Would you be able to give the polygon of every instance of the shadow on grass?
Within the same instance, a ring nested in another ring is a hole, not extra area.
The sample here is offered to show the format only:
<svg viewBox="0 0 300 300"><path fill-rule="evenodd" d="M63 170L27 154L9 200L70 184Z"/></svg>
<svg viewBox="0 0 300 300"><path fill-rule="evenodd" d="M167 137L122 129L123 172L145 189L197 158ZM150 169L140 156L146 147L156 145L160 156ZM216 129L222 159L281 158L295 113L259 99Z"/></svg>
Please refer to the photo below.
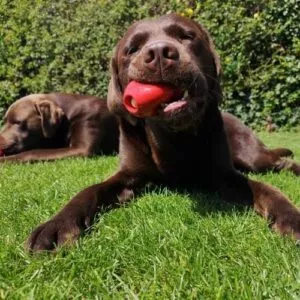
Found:
<svg viewBox="0 0 300 300"><path fill-rule="evenodd" d="M208 215L220 214L220 213L228 215L232 214L237 215L237 214L242 215L252 207L236 203L230 203L223 201L217 193L190 192L188 195L192 202L192 209L203 216Z"/></svg>
<svg viewBox="0 0 300 300"><path fill-rule="evenodd" d="M227 215L233 214L236 215L243 215L246 211L252 210L252 206L235 203L231 203L223 201L220 196L217 192L207 192L199 191L199 189L193 188L189 189L183 188L174 188L168 187L161 185L154 185L146 188L137 195L136 196L137 199L145 194L150 193L155 195L159 195L162 193L166 193L172 195L172 193L176 193L179 197L180 195L184 198L188 197L192 204L192 209L196 212L203 216L212 215L219 215L223 213Z"/></svg>

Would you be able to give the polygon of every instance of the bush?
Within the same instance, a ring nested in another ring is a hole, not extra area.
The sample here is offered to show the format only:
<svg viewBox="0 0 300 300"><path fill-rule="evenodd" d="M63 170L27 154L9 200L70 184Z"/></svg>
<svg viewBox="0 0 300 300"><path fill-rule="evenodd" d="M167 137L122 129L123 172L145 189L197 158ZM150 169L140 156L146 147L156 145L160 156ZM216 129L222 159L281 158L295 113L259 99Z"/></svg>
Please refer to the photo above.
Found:
<svg viewBox="0 0 300 300"><path fill-rule="evenodd" d="M102 0L61 0L57 1L37 0L2 0L0 4L0 113L16 99L29 93L59 91L90 94L104 96L107 90L109 57L116 42L128 26L135 20L175 11L191 16L205 25L213 36L223 62L224 109L234 113L247 122L257 126L262 124L267 116L272 116L274 121L280 126L286 125L291 126L296 125L300 118L299 100L300 65L299 61L300 47L298 19L300 8L299 2L291 0L254 1L215 1L211 0L199 1L119 0L112 1Z"/></svg>
<svg viewBox="0 0 300 300"><path fill-rule="evenodd" d="M196 18L208 27L214 39L220 54L223 67L224 103L224 108L240 117L245 121L255 126L262 125L267 116L272 116L274 121L280 126L286 125L294 126L300 123L300 63L299 59L300 53L300 31L299 27L300 9L300 1L286 0L260 1L253 0L241 1L222 1L222 5L217 1L206 0L197 5Z"/></svg>

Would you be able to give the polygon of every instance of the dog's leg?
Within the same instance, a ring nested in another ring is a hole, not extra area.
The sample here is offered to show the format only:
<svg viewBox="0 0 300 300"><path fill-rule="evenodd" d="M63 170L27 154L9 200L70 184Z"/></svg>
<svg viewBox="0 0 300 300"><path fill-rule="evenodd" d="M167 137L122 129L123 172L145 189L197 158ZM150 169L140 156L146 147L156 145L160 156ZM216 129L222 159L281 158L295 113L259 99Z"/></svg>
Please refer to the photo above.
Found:
<svg viewBox="0 0 300 300"><path fill-rule="evenodd" d="M40 149L25 151L18 154L7 156L0 157L0 163L7 162L31 162L42 161L53 160L70 157L81 156L89 156L90 154L86 149L78 148L59 148L57 149Z"/></svg>
<svg viewBox="0 0 300 300"><path fill-rule="evenodd" d="M119 172L102 183L91 186L80 192L56 215L46 223L42 224L34 230L29 238L28 243L29 250L34 251L51 250L60 245L77 240L81 233L92 225L96 215L102 210L104 210L115 207L127 201L132 198L136 189L141 187L144 185L145 181L141 175L133 175L120 170Z"/></svg>
<svg viewBox="0 0 300 300"><path fill-rule="evenodd" d="M269 150L266 152L261 152L257 157L252 169L249 171L260 172L270 171L279 172L285 170L291 171L293 173L298 176L300 176L300 164L295 161L285 157L292 156L293 156L293 152L288 149L282 148L276 148L278 149Z"/></svg>
<svg viewBox="0 0 300 300"><path fill-rule="evenodd" d="M233 156L233 160L235 168L242 171L249 172L261 173L269 171L279 172L283 170L287 170L293 173L298 176L300 176L300 164L293 160L284 157L284 154L288 155L288 153L280 152L282 149L278 149L270 151L266 153L259 153L259 154L254 162L249 162L245 157L241 157ZM281 155L279 157L279 151Z"/></svg>
<svg viewBox="0 0 300 300"><path fill-rule="evenodd" d="M282 194L279 190L271 186L257 181L249 180L249 184L253 193L254 207L257 212L264 217L270 222L271 227L282 234L292 234L298 240L300 240L300 213L298 209L288 200L286 196Z"/></svg>
<svg viewBox="0 0 300 300"><path fill-rule="evenodd" d="M219 190L223 199L227 201L246 204L253 206L256 211L257 212L270 222L271 227L282 234L292 234L296 239L300 239L300 211L290 202L286 196L282 194L279 190L267 184L248 179L241 174L233 172L224 177Z"/></svg>
<svg viewBox="0 0 300 300"><path fill-rule="evenodd" d="M269 150L271 151L276 155L280 157L293 157L294 155L294 154L290 149L284 148L277 148Z"/></svg>
<svg viewBox="0 0 300 300"><path fill-rule="evenodd" d="M269 154L267 155L261 155L261 156L255 163L252 170L249 171L258 172L263 172L270 171L279 172L283 170L287 170L292 172L293 173L298 176L300 176L300 164L295 161L294 160L283 157L278 157L280 156L274 157L274 156Z"/></svg>
<svg viewBox="0 0 300 300"><path fill-rule="evenodd" d="M300 176L300 164L293 160L285 158L279 158L281 159L277 160L273 168L274 170L278 172L282 170L286 170L290 171L295 174L295 175Z"/></svg>

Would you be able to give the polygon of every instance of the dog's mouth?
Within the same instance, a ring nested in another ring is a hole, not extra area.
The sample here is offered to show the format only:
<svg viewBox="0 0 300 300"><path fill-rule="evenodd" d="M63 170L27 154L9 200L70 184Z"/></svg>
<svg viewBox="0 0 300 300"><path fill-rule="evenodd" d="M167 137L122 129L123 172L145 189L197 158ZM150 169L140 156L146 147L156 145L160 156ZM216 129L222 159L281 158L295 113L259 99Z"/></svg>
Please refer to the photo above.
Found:
<svg viewBox="0 0 300 300"><path fill-rule="evenodd" d="M189 105L192 94L188 89L179 88L174 86L174 85L162 83L147 83L135 81L131 81L127 86L124 92L123 103L126 109L132 114L138 117L170 116L171 115L177 114L185 110Z"/></svg>
<svg viewBox="0 0 300 300"><path fill-rule="evenodd" d="M8 156L9 155L15 154L13 147L8 147L4 148L4 147L0 149L0 157Z"/></svg>
<svg viewBox="0 0 300 300"><path fill-rule="evenodd" d="M14 144L10 146L8 146L0 147L0 157L8 156L16 154L20 152L21 151L18 151L15 144Z"/></svg>
<svg viewBox="0 0 300 300"><path fill-rule="evenodd" d="M176 99L176 97L171 100L160 104L158 108L158 113L161 114L173 114L178 113L181 111L188 105L189 93L187 90L183 91L182 91L176 95L180 96Z"/></svg>

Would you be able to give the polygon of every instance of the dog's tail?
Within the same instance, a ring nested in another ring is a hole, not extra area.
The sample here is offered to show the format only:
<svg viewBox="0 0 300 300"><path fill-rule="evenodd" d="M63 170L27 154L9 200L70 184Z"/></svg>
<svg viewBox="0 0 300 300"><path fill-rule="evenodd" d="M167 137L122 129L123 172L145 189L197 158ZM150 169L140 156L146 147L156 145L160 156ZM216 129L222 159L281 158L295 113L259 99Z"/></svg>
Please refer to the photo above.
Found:
<svg viewBox="0 0 300 300"><path fill-rule="evenodd" d="M293 157L294 155L294 154L290 149L284 148L277 148L270 150L275 154L280 157Z"/></svg>

